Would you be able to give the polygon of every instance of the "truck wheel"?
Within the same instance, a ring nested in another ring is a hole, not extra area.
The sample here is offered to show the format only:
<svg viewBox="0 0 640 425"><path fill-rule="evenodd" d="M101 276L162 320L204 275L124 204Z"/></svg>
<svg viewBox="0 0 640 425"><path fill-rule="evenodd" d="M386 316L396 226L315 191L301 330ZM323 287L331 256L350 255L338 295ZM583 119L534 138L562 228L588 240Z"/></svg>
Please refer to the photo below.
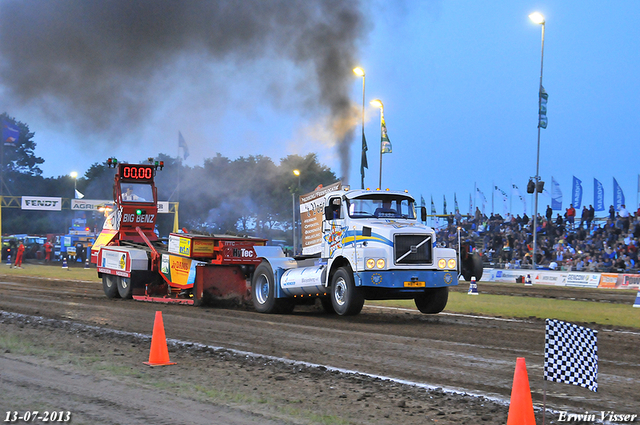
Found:
<svg viewBox="0 0 640 425"><path fill-rule="evenodd" d="M435 314L441 312L446 306L448 299L448 287L442 287L438 288L434 288L426 289L424 293L416 296L415 301L416 306L420 312L427 314Z"/></svg>
<svg viewBox="0 0 640 425"><path fill-rule="evenodd" d="M472 275L475 276L476 280L479 281L481 280L483 273L484 262L482 256L476 254L476 255L473 256L473 271Z"/></svg>
<svg viewBox="0 0 640 425"><path fill-rule="evenodd" d="M340 267L335 273L332 279L331 292L331 299L333 308L337 314L342 316L359 314L362 309L364 304L364 297L359 288L355 286L352 273L345 267Z"/></svg>
<svg viewBox="0 0 640 425"><path fill-rule="evenodd" d="M321 305L325 313L333 315L337 313L333 307L332 297L321 297L320 299Z"/></svg>
<svg viewBox="0 0 640 425"><path fill-rule="evenodd" d="M131 278L122 277L118 277L120 278L117 278L117 286L118 292L121 298L126 299L131 299L132 297L132 293Z"/></svg>
<svg viewBox="0 0 640 425"><path fill-rule="evenodd" d="M251 294L254 307L259 313L273 313L288 314L292 312L295 307L293 300L286 298L280 299L276 298L275 276L273 272L272 268L268 262L263 261L255 270L252 280Z"/></svg>
<svg viewBox="0 0 640 425"><path fill-rule="evenodd" d="M103 285L103 289L107 298L118 298L120 297L116 280L119 278L108 274L103 274L102 279Z"/></svg>

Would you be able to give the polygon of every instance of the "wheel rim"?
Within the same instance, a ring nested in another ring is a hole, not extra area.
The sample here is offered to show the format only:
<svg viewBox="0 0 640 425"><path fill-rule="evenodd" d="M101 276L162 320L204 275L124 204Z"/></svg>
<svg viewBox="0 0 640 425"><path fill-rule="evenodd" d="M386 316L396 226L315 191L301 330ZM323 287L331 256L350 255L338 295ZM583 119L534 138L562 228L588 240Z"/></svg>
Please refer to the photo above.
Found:
<svg viewBox="0 0 640 425"><path fill-rule="evenodd" d="M267 277L263 274L259 276L256 282L256 289L255 293L256 297L256 301L260 304L266 304L269 294L269 281Z"/></svg>
<svg viewBox="0 0 640 425"><path fill-rule="evenodd" d="M106 277L105 282L107 287L110 288L113 286L113 282L111 277L109 276L110 277Z"/></svg>
<svg viewBox="0 0 640 425"><path fill-rule="evenodd" d="M339 306L343 306L346 302L347 285L343 278L339 278L335 283L334 293L334 297L336 302Z"/></svg>
<svg viewBox="0 0 640 425"><path fill-rule="evenodd" d="M127 278L121 278L121 285L123 289L127 289L128 285L128 281Z"/></svg>

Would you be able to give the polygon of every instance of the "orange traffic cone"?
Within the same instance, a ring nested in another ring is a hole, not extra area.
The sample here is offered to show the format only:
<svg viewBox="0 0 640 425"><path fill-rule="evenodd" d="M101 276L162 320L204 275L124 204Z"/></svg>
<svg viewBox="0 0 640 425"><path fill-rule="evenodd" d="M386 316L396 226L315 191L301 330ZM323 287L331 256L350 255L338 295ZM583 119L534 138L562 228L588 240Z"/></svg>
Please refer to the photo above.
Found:
<svg viewBox="0 0 640 425"><path fill-rule="evenodd" d="M509 408L507 425L535 425L535 419L529 382L526 367L525 358L519 357L517 359Z"/></svg>
<svg viewBox="0 0 640 425"><path fill-rule="evenodd" d="M174 362L170 362L166 340L166 339L161 311L156 311L150 351L149 361L143 363L152 366L160 366L177 364Z"/></svg>

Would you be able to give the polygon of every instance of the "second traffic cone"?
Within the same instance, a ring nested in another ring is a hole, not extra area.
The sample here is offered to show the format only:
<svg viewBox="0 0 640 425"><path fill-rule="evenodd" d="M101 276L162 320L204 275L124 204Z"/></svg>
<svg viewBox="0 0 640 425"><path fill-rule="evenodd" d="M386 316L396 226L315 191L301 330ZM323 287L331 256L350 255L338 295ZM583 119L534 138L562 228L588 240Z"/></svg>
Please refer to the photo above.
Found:
<svg viewBox="0 0 640 425"><path fill-rule="evenodd" d="M635 301L633 307L640 307L640 290L639 290Z"/></svg>
<svg viewBox="0 0 640 425"><path fill-rule="evenodd" d="M469 295L478 295L478 290L475 276L472 276L471 279L468 292Z"/></svg>
<svg viewBox="0 0 640 425"><path fill-rule="evenodd" d="M514 377L508 416L507 425L535 425L535 417L533 407L531 394L526 366L525 358L519 357L517 359Z"/></svg>
<svg viewBox="0 0 640 425"><path fill-rule="evenodd" d="M160 366L177 364L174 362L170 362L166 339L161 311L156 311L149 358L149 361L143 363L152 366Z"/></svg>

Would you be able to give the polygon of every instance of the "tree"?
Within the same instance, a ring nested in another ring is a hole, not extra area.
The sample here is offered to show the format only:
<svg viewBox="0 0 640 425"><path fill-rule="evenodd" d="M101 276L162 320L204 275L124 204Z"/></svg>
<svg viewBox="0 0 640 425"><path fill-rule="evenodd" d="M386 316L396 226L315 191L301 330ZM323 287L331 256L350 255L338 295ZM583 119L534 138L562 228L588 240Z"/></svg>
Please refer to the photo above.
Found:
<svg viewBox="0 0 640 425"><path fill-rule="evenodd" d="M4 189L8 189L8 193L18 193L25 188L16 186L19 175L40 176L42 172L38 165L44 163L44 159L35 156L34 151L36 144L33 140L34 133L30 132L29 127L25 124L8 115L6 112L0 115L0 122L4 126L5 123L19 130L19 135L13 146L4 146L3 140L2 153L2 159L0 164L3 180L5 184Z"/></svg>

